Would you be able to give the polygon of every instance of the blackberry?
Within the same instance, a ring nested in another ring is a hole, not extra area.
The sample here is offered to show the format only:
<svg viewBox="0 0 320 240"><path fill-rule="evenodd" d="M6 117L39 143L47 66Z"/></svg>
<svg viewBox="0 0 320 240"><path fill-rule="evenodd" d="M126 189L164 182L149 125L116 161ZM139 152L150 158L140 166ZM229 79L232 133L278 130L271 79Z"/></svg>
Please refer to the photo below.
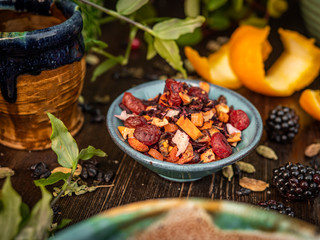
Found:
<svg viewBox="0 0 320 240"><path fill-rule="evenodd" d="M299 123L299 118L296 114L294 110L288 107L282 106L280 105L270 111L269 115L266 121L266 131L270 140L281 143L287 143L292 142L292 141L298 132L300 126Z"/></svg>
<svg viewBox="0 0 320 240"><path fill-rule="evenodd" d="M293 217L294 217L294 213L290 207L284 205L283 203L275 201L276 200L269 200L265 201L262 201L257 204L265 209L270 210L274 210L279 212L279 213Z"/></svg>
<svg viewBox="0 0 320 240"><path fill-rule="evenodd" d="M298 163L296 164L288 163L285 165L273 170L273 183L283 196L291 200L302 200L314 198L318 196L320 189L320 171L304 165Z"/></svg>

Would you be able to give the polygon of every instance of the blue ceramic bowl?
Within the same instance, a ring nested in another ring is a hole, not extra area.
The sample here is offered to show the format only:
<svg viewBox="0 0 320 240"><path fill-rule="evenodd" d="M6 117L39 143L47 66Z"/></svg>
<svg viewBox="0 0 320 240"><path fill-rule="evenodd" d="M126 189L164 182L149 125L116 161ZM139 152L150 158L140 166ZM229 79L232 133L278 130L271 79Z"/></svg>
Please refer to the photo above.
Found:
<svg viewBox="0 0 320 240"><path fill-rule="evenodd" d="M212 233L207 225L214 226L218 230L213 233L216 239L254 239L311 240L319 239L316 226L309 224L298 219L280 214L273 210L268 211L256 206L228 201L213 201L206 199L158 199L132 203L119 207L113 208L63 230L49 240L67 240L71 239L84 240L115 240L136 239L139 233L146 231L152 234L154 239L212 239ZM155 225L159 226L159 221L163 221L160 228L154 228ZM145 236L143 239L150 239ZM189 237L193 234L193 238Z"/></svg>
<svg viewBox="0 0 320 240"><path fill-rule="evenodd" d="M202 178L220 170L224 167L240 160L247 156L257 145L262 135L263 125L260 114L254 106L246 99L237 93L233 91L216 85L210 84L209 99L217 99L220 95L224 95L226 98L229 106L233 105L235 109L241 109L246 112L250 120L250 126L242 132L242 141L233 150L233 154L226 158L221 160L203 164L192 164L180 165L155 159L145 155L131 148L127 142L122 137L117 128L119 126L123 126L123 122L113 115L119 115L122 111L119 106L122 100L123 94L116 98L110 107L107 114L107 127L111 137L120 148L122 150L141 164L165 178L169 180L181 182L194 181ZM126 92L131 92L136 98L145 99L154 98L157 94L162 93L165 85L164 79L151 82L145 83L130 89ZM194 86L199 86L199 81L189 80L179 80Z"/></svg>

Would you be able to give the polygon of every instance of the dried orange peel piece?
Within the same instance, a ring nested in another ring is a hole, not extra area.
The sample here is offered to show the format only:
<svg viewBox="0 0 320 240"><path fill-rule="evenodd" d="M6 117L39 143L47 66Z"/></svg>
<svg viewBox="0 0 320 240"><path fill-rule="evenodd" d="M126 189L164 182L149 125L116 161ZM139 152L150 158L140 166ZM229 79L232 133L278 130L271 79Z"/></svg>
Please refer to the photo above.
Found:
<svg viewBox="0 0 320 240"><path fill-rule="evenodd" d="M315 90L307 89L303 91L299 99L299 103L300 105L303 109L306 112L314 118L320 121L320 90Z"/></svg>
<svg viewBox="0 0 320 240"><path fill-rule="evenodd" d="M314 45L314 39L308 39L296 32L288 30L279 29L279 33L284 47L284 51L274 64L271 67L266 75L264 68L265 51L264 51L265 45L270 28L266 27L262 29L251 26L243 25L238 28L232 35L230 41L230 64L234 72L245 86L251 90L265 95L274 96L289 96L308 85L315 79L319 72L320 66L320 49Z"/></svg>
<svg viewBox="0 0 320 240"><path fill-rule="evenodd" d="M228 88L234 89L241 88L242 84L234 73L230 66L229 61L229 45L225 44L216 52L212 54L208 57L201 57L197 51L188 46L184 48L185 54L188 59L198 74L204 79L211 83L222 86Z"/></svg>

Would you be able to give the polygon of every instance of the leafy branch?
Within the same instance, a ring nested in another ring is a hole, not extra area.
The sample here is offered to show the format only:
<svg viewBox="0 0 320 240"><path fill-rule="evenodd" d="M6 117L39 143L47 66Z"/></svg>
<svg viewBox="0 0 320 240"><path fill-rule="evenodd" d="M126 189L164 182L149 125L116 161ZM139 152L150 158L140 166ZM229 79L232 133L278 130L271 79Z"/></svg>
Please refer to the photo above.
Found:
<svg viewBox="0 0 320 240"><path fill-rule="evenodd" d="M40 187L43 196L33 208L31 214L27 205L22 202L21 197L13 188L11 184L10 176L8 176L0 192L0 239L6 240L17 239L25 239L29 240L36 239L47 239L49 230L52 225L53 213L51 206L53 206L68 188L73 184L72 180L78 164L78 160L88 160L95 156L104 157L107 155L102 150L89 146L79 152L77 144L61 120L57 119L54 115L47 113L52 125L52 133L51 137L52 146L52 150L57 154L58 162L62 167L71 169L70 173L56 172L50 175L48 178L36 180L34 182L36 186ZM45 188L45 186L55 184L63 179L64 183L58 195L52 200L52 196ZM89 187L80 190L84 191L93 191L99 187L106 187L101 185L99 186ZM61 226L66 224L69 221L62 221Z"/></svg>
<svg viewBox="0 0 320 240"><path fill-rule="evenodd" d="M52 174L46 179L35 180L35 184L38 186L42 186L51 185L61 180L65 181L59 193L51 203L51 207L55 204L65 191L71 183L78 164L78 160L89 160L94 156L105 157L106 153L99 149L94 148L93 146L89 146L79 152L79 150L76 141L68 131L63 122L50 113L47 113L52 125L51 146L52 149L56 154L58 158L58 163L63 167L67 168L71 168L71 173L67 173L57 172Z"/></svg>
<svg viewBox="0 0 320 240"><path fill-rule="evenodd" d="M172 18L158 19L157 23L150 27L146 24L153 22L154 19L144 19L140 21L135 20L136 12L148 3L148 0L119 0L116 5L116 10L108 9L94 2L86 0L75 0L83 10L88 6L92 7L108 15L114 19L126 22L131 25L129 35L128 45L124 55L114 56L104 50L108 45L96 39L94 40L84 40L92 46L91 50L102 55L107 58L107 59L97 66L91 79L94 80L108 70L118 64L127 65L131 50L131 43L136 35L138 30L142 30L147 38L148 49L147 58L149 60L158 54L168 62L173 68L182 73L185 78L187 77L180 55L178 46L176 40L182 35L193 32L196 28L200 27L205 20L205 18L201 16L183 19ZM88 11L85 11L87 19L91 19ZM88 27L90 29L93 27L98 27L93 25Z"/></svg>

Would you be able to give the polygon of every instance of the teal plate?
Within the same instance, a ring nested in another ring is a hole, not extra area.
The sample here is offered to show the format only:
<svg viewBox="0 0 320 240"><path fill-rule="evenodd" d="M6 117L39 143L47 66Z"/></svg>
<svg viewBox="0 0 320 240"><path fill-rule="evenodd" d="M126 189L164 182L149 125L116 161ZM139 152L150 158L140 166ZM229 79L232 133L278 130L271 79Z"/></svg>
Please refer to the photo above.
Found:
<svg viewBox="0 0 320 240"><path fill-rule="evenodd" d="M174 240L201 239L247 239L245 240L258 239L262 240L269 239L320 239L317 231L317 227L297 219L283 215L271 210L268 211L256 206L228 201L215 201L204 199L161 199L157 200L151 200L134 203L111 209L105 212L70 227L60 232L50 240L64 240L68 239L87 240L91 239L98 240L153 239L170 239Z"/></svg>
<svg viewBox="0 0 320 240"><path fill-rule="evenodd" d="M263 128L263 124L259 113L252 103L239 94L233 91L216 85L210 84L209 99L217 99L220 95L224 95L226 98L229 106L234 106L234 109L241 109L246 112L250 120L250 126L242 132L242 140L233 151L232 155L222 160L201 164L190 164L180 165L152 158L133 149L122 137L117 128L119 126L123 126L123 122L113 115L119 115L123 111L119 106L122 100L123 93L117 97L110 107L107 114L107 128L111 137L118 147L141 164L168 180L180 182L194 181L202 178L222 169L224 167L242 159L248 155L256 146L259 142L262 135ZM163 91L165 84L165 80L158 80L139 85L126 91L132 93L136 98L145 99L153 98ZM190 80L179 80L187 83L193 86L199 86L200 81Z"/></svg>

